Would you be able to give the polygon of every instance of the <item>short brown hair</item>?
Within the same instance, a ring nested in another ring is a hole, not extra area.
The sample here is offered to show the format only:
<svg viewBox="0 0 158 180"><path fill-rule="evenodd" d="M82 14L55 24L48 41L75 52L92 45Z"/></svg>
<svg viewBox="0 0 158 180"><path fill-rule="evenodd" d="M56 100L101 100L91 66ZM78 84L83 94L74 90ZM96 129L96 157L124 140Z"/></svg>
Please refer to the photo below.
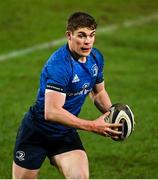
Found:
<svg viewBox="0 0 158 180"><path fill-rule="evenodd" d="M93 30L97 28L97 24L94 18L90 15L86 13L82 12L76 12L71 15L70 16L68 19L67 24L67 31L69 31L73 32L79 28L83 28L86 27Z"/></svg>

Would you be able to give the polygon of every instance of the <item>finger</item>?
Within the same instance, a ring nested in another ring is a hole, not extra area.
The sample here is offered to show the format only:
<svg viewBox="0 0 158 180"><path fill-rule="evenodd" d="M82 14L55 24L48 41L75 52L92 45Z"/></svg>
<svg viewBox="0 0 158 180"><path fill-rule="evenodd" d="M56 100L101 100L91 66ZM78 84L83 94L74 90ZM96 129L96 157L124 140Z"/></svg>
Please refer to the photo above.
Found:
<svg viewBox="0 0 158 180"><path fill-rule="evenodd" d="M118 140L119 138L119 136L111 136L112 139Z"/></svg>
<svg viewBox="0 0 158 180"><path fill-rule="evenodd" d="M108 134L119 135L123 134L122 133L122 131L118 131L108 128L107 127L106 131Z"/></svg>
<svg viewBox="0 0 158 180"><path fill-rule="evenodd" d="M112 128L118 128L123 126L123 124L121 123L114 123L116 124L109 123L109 127Z"/></svg>
<svg viewBox="0 0 158 180"><path fill-rule="evenodd" d="M108 133L104 132L103 135L105 137L111 137Z"/></svg>

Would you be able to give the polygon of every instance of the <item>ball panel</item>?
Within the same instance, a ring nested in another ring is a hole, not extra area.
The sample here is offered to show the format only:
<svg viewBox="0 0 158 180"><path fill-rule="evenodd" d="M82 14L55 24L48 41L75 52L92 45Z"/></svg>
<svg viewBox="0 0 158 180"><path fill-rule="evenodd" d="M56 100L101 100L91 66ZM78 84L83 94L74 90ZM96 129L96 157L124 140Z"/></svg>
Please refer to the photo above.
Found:
<svg viewBox="0 0 158 180"><path fill-rule="evenodd" d="M123 124L122 127L121 127L116 130L121 131L122 131L122 135L119 136L118 139L112 138L117 141L122 141L126 139L130 136L134 129L134 116L131 110L128 105L123 104L119 103L116 104L113 104L110 109L110 114L105 120L106 122L113 123L121 123Z"/></svg>
<svg viewBox="0 0 158 180"><path fill-rule="evenodd" d="M126 105L126 112L131 120L132 128L134 131L134 122L135 124L134 120L134 116L132 111L128 105Z"/></svg>

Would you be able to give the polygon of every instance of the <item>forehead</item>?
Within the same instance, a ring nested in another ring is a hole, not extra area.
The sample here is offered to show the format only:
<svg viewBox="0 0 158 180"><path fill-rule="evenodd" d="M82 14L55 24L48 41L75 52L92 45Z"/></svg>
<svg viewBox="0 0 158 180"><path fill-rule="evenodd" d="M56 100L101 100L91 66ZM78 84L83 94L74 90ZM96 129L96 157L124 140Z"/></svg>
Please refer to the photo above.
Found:
<svg viewBox="0 0 158 180"><path fill-rule="evenodd" d="M96 29L93 30L85 27L83 28L79 28L73 32L75 33L78 34L76 33L81 33L90 34L96 31Z"/></svg>

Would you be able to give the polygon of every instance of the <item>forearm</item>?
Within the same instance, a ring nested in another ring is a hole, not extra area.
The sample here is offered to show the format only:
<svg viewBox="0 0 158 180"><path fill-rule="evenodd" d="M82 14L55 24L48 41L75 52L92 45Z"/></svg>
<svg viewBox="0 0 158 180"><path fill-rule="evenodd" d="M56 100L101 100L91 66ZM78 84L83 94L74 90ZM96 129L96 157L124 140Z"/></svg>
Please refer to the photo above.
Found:
<svg viewBox="0 0 158 180"><path fill-rule="evenodd" d="M109 112L102 115L93 121L79 118L74 115L63 108L65 101L65 95L62 94L58 92L54 91L49 92L47 91L45 95L45 108L44 113L45 111L45 120L48 121L55 122L66 126L73 127L77 129L79 129L87 131L92 132L106 136L111 136L119 133L117 132L119 131L115 131L111 128L118 126L119 125L107 123L106 124L105 119L109 114ZM100 97L99 95L96 99L96 102L101 102ZM108 104L106 105L104 104L100 106L109 106Z"/></svg>
<svg viewBox="0 0 158 180"><path fill-rule="evenodd" d="M107 90L103 90L101 91L95 95L96 94L93 94L92 99L95 105L98 109L100 111L103 113L107 112L112 105L111 101L107 92L105 91Z"/></svg>
<svg viewBox="0 0 158 180"><path fill-rule="evenodd" d="M108 114L104 114L95 120L91 121L89 120L81 119L77 117L65 110L66 109L60 108L62 109L55 110L49 115L49 119L45 119L47 120L59 123L67 126L74 127L74 128L83 130L96 133L104 136L111 137L118 135L120 135L121 132L119 132L112 129L120 127L120 124L114 124L106 123L104 119L105 119Z"/></svg>
<svg viewBox="0 0 158 180"><path fill-rule="evenodd" d="M82 119L81 119L70 113L66 110L62 108L59 108L55 109L51 110L53 111L47 112L47 115L45 115L45 119L48 121L56 122L67 126L74 127L74 128L88 131L93 131L94 127L93 128L94 124L93 121Z"/></svg>

